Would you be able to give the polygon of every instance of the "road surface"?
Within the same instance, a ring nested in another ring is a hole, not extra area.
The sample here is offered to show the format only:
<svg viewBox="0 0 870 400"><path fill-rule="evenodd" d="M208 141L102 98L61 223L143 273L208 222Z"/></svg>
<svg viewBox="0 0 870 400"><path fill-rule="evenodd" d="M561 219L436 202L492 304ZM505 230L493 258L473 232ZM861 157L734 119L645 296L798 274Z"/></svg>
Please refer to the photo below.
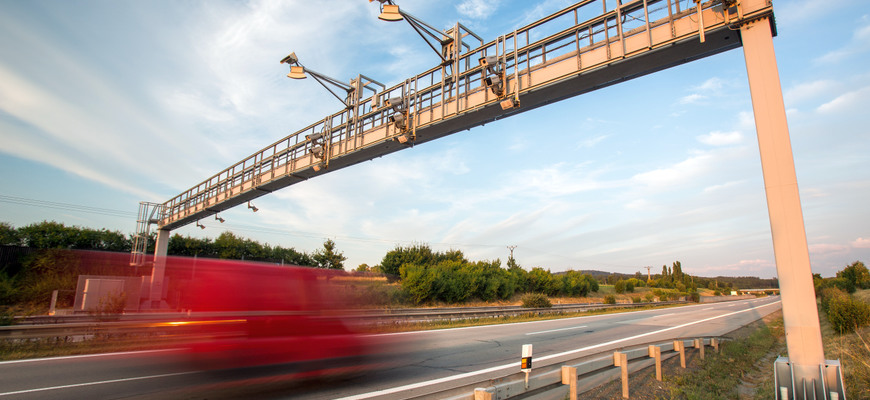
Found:
<svg viewBox="0 0 870 400"><path fill-rule="evenodd" d="M194 369L179 350L135 352L0 362L0 399L56 399L60 398L143 399L183 398L188 399L252 398L353 399L399 399L420 396L446 389L505 376L518 372L522 344L534 344L534 367L553 364L635 345L657 341L664 342L672 338L722 335L780 309L779 296L748 300L543 321L392 334L388 337L406 344L407 350L387 356L388 364L348 377L343 376L300 380L297 376L270 369L270 375L252 374L241 371L223 374L207 373Z"/></svg>

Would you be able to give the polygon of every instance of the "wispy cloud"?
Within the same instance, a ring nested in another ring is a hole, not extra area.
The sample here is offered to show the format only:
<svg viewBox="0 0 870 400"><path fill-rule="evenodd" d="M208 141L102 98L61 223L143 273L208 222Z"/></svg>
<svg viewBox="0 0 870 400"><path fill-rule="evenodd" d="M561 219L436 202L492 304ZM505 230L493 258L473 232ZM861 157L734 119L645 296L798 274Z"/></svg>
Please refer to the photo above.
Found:
<svg viewBox="0 0 870 400"><path fill-rule="evenodd" d="M722 146L743 143L743 134L737 131L727 132L720 132L716 131L705 135L698 136L697 140L702 143L712 146Z"/></svg>
<svg viewBox="0 0 870 400"><path fill-rule="evenodd" d="M456 6L457 11L462 17L473 19L485 19L490 17L498 8L500 6L501 0L465 0Z"/></svg>
<svg viewBox="0 0 870 400"><path fill-rule="evenodd" d="M842 113L861 110L863 113L866 109L866 105L870 103L870 85L856 90L845 93L824 104L820 105L817 109L818 112L823 113Z"/></svg>
<svg viewBox="0 0 870 400"><path fill-rule="evenodd" d="M603 141L609 137L609 135L600 135L595 137L586 139L581 141L578 145L578 148L591 148Z"/></svg>
<svg viewBox="0 0 870 400"><path fill-rule="evenodd" d="M841 63L856 55L870 51L870 25L865 17L861 22L863 24L854 30L851 40L842 47L824 54L813 61L818 64L832 64Z"/></svg>

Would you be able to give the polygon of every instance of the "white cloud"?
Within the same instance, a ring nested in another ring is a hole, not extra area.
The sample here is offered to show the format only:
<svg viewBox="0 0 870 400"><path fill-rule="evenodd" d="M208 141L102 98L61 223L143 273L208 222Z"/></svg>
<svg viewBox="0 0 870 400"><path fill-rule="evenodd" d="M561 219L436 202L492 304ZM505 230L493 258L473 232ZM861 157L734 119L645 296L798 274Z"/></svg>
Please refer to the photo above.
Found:
<svg viewBox="0 0 870 400"><path fill-rule="evenodd" d="M697 91L710 92L714 92L719 90L723 88L724 84L723 80L717 77L712 77L707 80L701 84L693 88L693 90Z"/></svg>
<svg viewBox="0 0 870 400"><path fill-rule="evenodd" d="M842 47L824 54L813 61L820 64L835 64L844 62L855 55L870 51L870 25L860 26L854 30L851 40ZM865 23L866 21L861 21Z"/></svg>
<svg viewBox="0 0 870 400"><path fill-rule="evenodd" d="M696 137L699 142L712 146L722 146L743 143L743 134L737 131L727 132L720 132L716 131L705 135L698 136Z"/></svg>
<svg viewBox="0 0 870 400"><path fill-rule="evenodd" d="M813 244L808 246L811 254L821 255L832 254L838 254L845 253L849 250L849 246L840 244L819 243L821 244Z"/></svg>
<svg viewBox="0 0 870 400"><path fill-rule="evenodd" d="M854 248L870 248L870 238L866 238L860 237L855 240L849 243Z"/></svg>
<svg viewBox="0 0 870 400"><path fill-rule="evenodd" d="M824 79L799 84L784 91L784 98L786 103L793 104L809 100L816 100L821 96L828 93L838 86L836 81Z"/></svg>
<svg viewBox="0 0 870 400"><path fill-rule="evenodd" d="M722 190L736 186L738 186L746 181L733 181L722 184L709 186L704 188L703 193L712 193L717 191Z"/></svg>
<svg viewBox="0 0 870 400"><path fill-rule="evenodd" d="M578 148L591 148L609 137L609 135L600 135L593 138L586 139L582 141L578 144Z"/></svg>
<svg viewBox="0 0 870 400"><path fill-rule="evenodd" d="M680 98L679 103L682 104L694 104L699 102L702 100L707 98L708 97L700 94L694 93Z"/></svg>
<svg viewBox="0 0 870 400"><path fill-rule="evenodd" d="M857 90L845 93L828 102L821 105L816 110L821 113L842 113L859 110L862 112L866 111L866 105L870 103L870 85Z"/></svg>
<svg viewBox="0 0 870 400"><path fill-rule="evenodd" d="M464 17L472 19L483 19L487 18L494 13L499 6L501 1L499 0L465 0L456 6L456 10Z"/></svg>
<svg viewBox="0 0 870 400"><path fill-rule="evenodd" d="M631 180L642 185L659 188L681 184L686 182L693 178L704 174L709 170L714 158L710 153L702 153L691 157L672 166L641 173L637 174Z"/></svg>

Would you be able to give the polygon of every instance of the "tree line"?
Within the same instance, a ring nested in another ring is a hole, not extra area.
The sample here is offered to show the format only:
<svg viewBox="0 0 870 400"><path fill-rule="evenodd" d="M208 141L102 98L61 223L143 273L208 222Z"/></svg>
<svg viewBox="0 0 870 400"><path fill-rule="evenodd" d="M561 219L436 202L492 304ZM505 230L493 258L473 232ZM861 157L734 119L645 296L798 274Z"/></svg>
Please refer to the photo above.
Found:
<svg viewBox="0 0 870 400"><path fill-rule="evenodd" d="M367 270L385 274L393 281L398 281L410 300L417 304L432 302L460 303L470 299L489 301L499 299L508 299L517 293L541 293L551 296L586 296L591 292L597 292L599 288L598 281L590 276L576 271L569 271L563 274L555 274L538 266L526 272L513 258L509 258L506 267L502 269L500 260L470 262L460 250L451 250L444 252L434 252L428 245L419 244L410 246L398 246L386 254L379 265L371 268L362 264L358 270Z"/></svg>
<svg viewBox="0 0 870 400"><path fill-rule="evenodd" d="M50 298L52 291L60 290L60 305L71 305L79 274L114 275L132 275L150 274L150 270L132 268L118 270L117 266L83 265L66 250L94 250L112 252L130 252L132 248L132 236L115 231L67 226L61 223L44 221L17 228L7 223L0 222L0 307L16 304L43 304ZM264 245L252 240L239 237L230 232L224 232L215 239L206 238L202 239L176 234L171 236L168 245L168 254L172 256L184 256L247 260L330 269L343 269L346 257L336 249L334 241L326 240L322 248L309 253L279 246ZM149 251L153 252L153 245Z"/></svg>
<svg viewBox="0 0 870 400"><path fill-rule="evenodd" d="M336 244L330 239L325 241L322 248L309 253L279 246L273 246L237 236L231 232L225 231L216 238L196 238L174 234L169 238L167 255L258 261L332 269L343 269L346 258L336 250ZM133 245L133 234L126 235L118 231L67 226L62 223L44 221L17 228L8 223L0 222L0 245L22 247L33 249L60 249L129 252ZM153 233L148 241L150 245L148 251L152 252L156 237ZM0 272L6 271L8 265L2 265Z"/></svg>

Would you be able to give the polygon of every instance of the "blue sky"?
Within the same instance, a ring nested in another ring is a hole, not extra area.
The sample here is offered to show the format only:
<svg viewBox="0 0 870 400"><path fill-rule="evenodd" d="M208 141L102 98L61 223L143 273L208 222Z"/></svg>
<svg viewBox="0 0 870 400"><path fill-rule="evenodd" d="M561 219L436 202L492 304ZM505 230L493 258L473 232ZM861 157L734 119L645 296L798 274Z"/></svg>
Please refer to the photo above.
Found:
<svg viewBox="0 0 870 400"><path fill-rule="evenodd" d="M426 242L436 250L460 249L471 259L508 259L508 245L516 245L515 256L524 268L593 269L631 273L681 260L684 272L702 276L737 275L776 276L770 231L742 48L492 123L295 185L255 201L259 213L240 208L220 214L228 221L203 220L204 230L189 225L174 232L213 239L226 230L267 243L313 252L329 237L348 258L347 268L376 263L394 246ZM306 66L346 82L360 72L390 86L437 64L438 58L406 24L378 21L378 7L366 1L81 1L0 0L0 220L19 226L50 219L72 225L133 232L138 201L163 202L265 146L339 109L341 105L312 80L291 81L278 61L294 50ZM867 162L870 139L870 4L862 0L782 0L774 3L779 35L774 40L787 111L813 271L828 276L855 260L870 261L870 173ZM405 10L443 29L459 20L487 41L571 4L567 1L478 0L440 1L407 0L398 2ZM85 213L67 205L93 207Z"/></svg>

